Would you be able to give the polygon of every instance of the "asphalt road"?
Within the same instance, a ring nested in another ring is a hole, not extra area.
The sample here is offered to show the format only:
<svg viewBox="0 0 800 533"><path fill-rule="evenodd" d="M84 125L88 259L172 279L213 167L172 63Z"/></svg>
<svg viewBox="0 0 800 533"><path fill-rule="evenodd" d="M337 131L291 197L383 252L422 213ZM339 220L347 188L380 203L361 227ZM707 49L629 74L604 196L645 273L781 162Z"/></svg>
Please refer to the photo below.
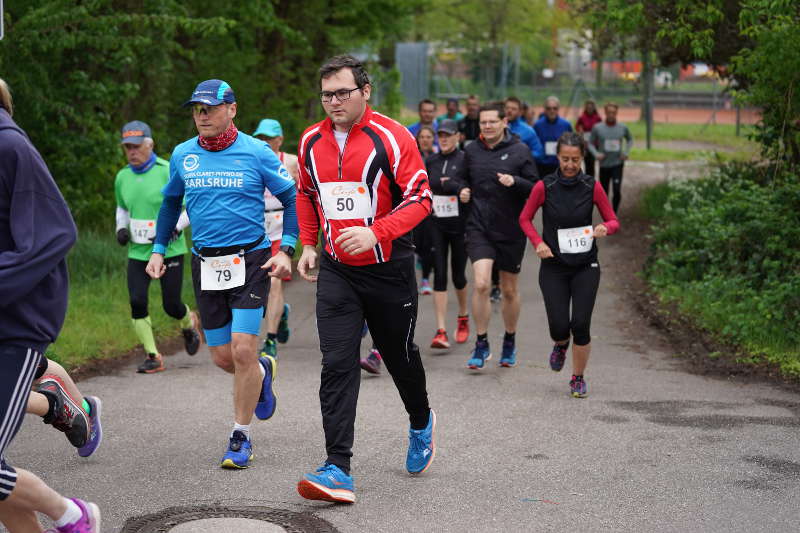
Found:
<svg viewBox="0 0 800 533"><path fill-rule="evenodd" d="M663 338L635 312L612 276L603 276L593 322L593 351L587 374L590 397L581 401L568 396L569 364L557 375L546 364L551 345L537 279L538 261L530 248L521 275L523 310L518 333L519 365L511 370L496 367L497 356L481 374L465 369L471 343L441 353L427 347L434 332L432 298L422 296L417 334L427 372L430 397L438 417L437 458L426 474L412 478L404 470L408 422L390 377L363 375L353 465L358 503L349 507L304 501L295 491L296 482L325 459L318 396L320 360L313 307L314 287L300 280L290 283L286 292L293 307L290 343L281 347L277 382L278 410L273 420L255 423L252 436L257 459L248 471L226 471L217 467L232 423L231 378L213 366L205 347L193 358L183 353L167 358L168 371L155 375L136 375L134 364L112 375L91 378L78 384L84 392L103 398L105 441L95 457L80 459L62 435L30 415L8 453L10 461L38 473L58 491L96 501L104 512L104 531L118 531L127 519L175 506L206 505L261 506L316 514L342 532L371 531L796 531L800 512L800 397L770 385L737 383L688 374ZM612 237L601 243L601 268L610 272L620 251ZM490 329L492 348L499 349L503 329L499 313L494 312ZM627 178L658 175L651 167L631 165ZM455 310L451 304L450 330L455 326Z"/></svg>

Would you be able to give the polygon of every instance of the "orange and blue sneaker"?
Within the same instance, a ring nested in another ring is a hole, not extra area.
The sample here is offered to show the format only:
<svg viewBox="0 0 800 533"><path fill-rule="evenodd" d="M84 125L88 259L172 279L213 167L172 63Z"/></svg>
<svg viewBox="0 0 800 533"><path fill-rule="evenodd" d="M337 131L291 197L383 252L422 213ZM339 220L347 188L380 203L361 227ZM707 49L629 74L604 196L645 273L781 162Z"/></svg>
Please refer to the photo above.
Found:
<svg viewBox="0 0 800 533"><path fill-rule="evenodd" d="M564 365L569 344L569 340L566 344L555 344L549 358L549 363L552 370L557 372L561 370Z"/></svg>
<svg viewBox="0 0 800 533"><path fill-rule="evenodd" d="M414 474L419 474L425 472L431 464L435 456L435 444L434 435L436 424L436 417L434 412L431 408L429 416L429 420L426 428L419 430L409 429L409 446L407 454L406 467L408 472Z"/></svg>
<svg viewBox="0 0 800 533"><path fill-rule="evenodd" d="M274 357L267 355L263 355L259 358L259 362L265 370L265 375L263 379L261 391L254 413L259 420L266 420L272 417L276 409L277 399L272 386L277 370L277 362Z"/></svg>
<svg viewBox="0 0 800 533"><path fill-rule="evenodd" d="M571 396L575 398L586 398L588 395L588 386L582 376L573 375L570 381Z"/></svg>
<svg viewBox="0 0 800 533"><path fill-rule="evenodd" d="M481 370L485 367L485 362L491 359L492 355L490 350L488 341L476 340L475 347L467 364L467 368L474 370Z"/></svg>
<svg viewBox="0 0 800 533"><path fill-rule="evenodd" d="M228 449L224 455L220 464L221 468L240 469L248 468L250 462L254 457L251 443L246 435L241 431L237 430L232 433L229 441L229 445Z"/></svg>
<svg viewBox="0 0 800 533"><path fill-rule="evenodd" d="M79 449L85 446L90 437L91 420L84 410L68 392L63 382L59 377L52 375L45 375L35 387L35 391L46 396L52 407L43 418L43 422L52 426L65 434L71 444Z"/></svg>
<svg viewBox="0 0 800 533"><path fill-rule="evenodd" d="M336 465L325 463L322 467L318 468L315 473L307 473L297 486L298 493L304 498L312 500L319 500L337 503L355 503L353 478Z"/></svg>

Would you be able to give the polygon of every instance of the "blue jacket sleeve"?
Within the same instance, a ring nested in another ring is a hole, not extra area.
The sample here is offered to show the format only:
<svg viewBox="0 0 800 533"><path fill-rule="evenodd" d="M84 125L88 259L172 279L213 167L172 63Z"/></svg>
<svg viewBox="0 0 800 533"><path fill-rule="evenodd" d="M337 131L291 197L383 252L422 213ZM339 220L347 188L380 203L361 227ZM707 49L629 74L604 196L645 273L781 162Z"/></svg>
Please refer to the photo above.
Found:
<svg viewBox="0 0 800 533"><path fill-rule="evenodd" d="M27 295L48 276L65 257L77 238L77 230L68 207L56 184L39 153L29 143L21 141L0 145L0 160L4 164L0 171L0 185L10 185L11 191L9 225L13 248L0 252L0 293L2 297L1 307L19 300ZM6 177L1 174L4 169L9 169L10 176Z"/></svg>
<svg viewBox="0 0 800 533"><path fill-rule="evenodd" d="M527 143L531 150L532 154L534 158L541 158L544 154L544 150L536 132L533 128L530 129L531 134L527 140Z"/></svg>
<svg viewBox="0 0 800 533"><path fill-rule="evenodd" d="M181 213L183 205L184 190L184 183L183 179L178 172L177 149L172 155L170 162L170 179L162 190L163 198L156 225L156 235L152 252L154 253L165 254L172 232L176 225Z"/></svg>
<svg viewBox="0 0 800 533"><path fill-rule="evenodd" d="M290 187L275 195L277 199L281 202L284 208L283 217L283 233L281 239L281 246L286 245L295 248L299 232L299 225L297 217L296 202L296 191L295 187Z"/></svg>
<svg viewBox="0 0 800 533"><path fill-rule="evenodd" d="M165 195L160 209L156 225L157 230L152 252L164 255L172 233L179 219L182 209L182 196L169 196Z"/></svg>

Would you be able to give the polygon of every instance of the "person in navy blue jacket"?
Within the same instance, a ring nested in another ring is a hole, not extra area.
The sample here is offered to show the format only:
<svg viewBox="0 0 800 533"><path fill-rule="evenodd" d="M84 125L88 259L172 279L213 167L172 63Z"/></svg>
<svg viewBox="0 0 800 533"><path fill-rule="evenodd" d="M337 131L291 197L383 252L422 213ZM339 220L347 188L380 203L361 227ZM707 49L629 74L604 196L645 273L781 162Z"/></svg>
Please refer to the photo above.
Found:
<svg viewBox="0 0 800 533"><path fill-rule="evenodd" d="M516 135L530 148L533 159L541 158L544 154L544 150L536 132L525 120L522 109L522 103L518 98L511 96L506 99L504 105L506 118L508 121L508 127L511 132Z"/></svg>
<svg viewBox="0 0 800 533"><path fill-rule="evenodd" d="M66 314L68 293L67 254L77 239L77 230L67 205L43 160L26 135L11 118L13 110L10 92L4 81L0 79L0 521L11 531L34 530L38 525L37 511L47 515L55 522L57 531L99 532L100 513L96 505L81 500L64 498L31 472L13 467L5 461L5 449L19 430L35 373L45 350L58 336Z"/></svg>
<svg viewBox="0 0 800 533"><path fill-rule="evenodd" d="M556 96L550 96L545 100L544 109L544 114L536 122L534 126L535 131L544 148L544 155L536 158L537 170L541 179L555 172L559 167L556 151L557 142L563 133L573 131L570 122L559 116L560 102Z"/></svg>

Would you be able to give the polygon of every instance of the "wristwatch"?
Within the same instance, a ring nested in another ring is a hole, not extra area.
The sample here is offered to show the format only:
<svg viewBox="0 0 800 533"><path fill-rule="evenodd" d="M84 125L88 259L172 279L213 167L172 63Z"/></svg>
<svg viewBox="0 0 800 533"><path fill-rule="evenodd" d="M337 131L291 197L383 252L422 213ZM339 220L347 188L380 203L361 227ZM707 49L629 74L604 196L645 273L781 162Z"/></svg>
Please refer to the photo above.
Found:
<svg viewBox="0 0 800 533"><path fill-rule="evenodd" d="M295 251L294 247L287 245L281 245L279 249L279 250L285 252L291 259L294 255Z"/></svg>

